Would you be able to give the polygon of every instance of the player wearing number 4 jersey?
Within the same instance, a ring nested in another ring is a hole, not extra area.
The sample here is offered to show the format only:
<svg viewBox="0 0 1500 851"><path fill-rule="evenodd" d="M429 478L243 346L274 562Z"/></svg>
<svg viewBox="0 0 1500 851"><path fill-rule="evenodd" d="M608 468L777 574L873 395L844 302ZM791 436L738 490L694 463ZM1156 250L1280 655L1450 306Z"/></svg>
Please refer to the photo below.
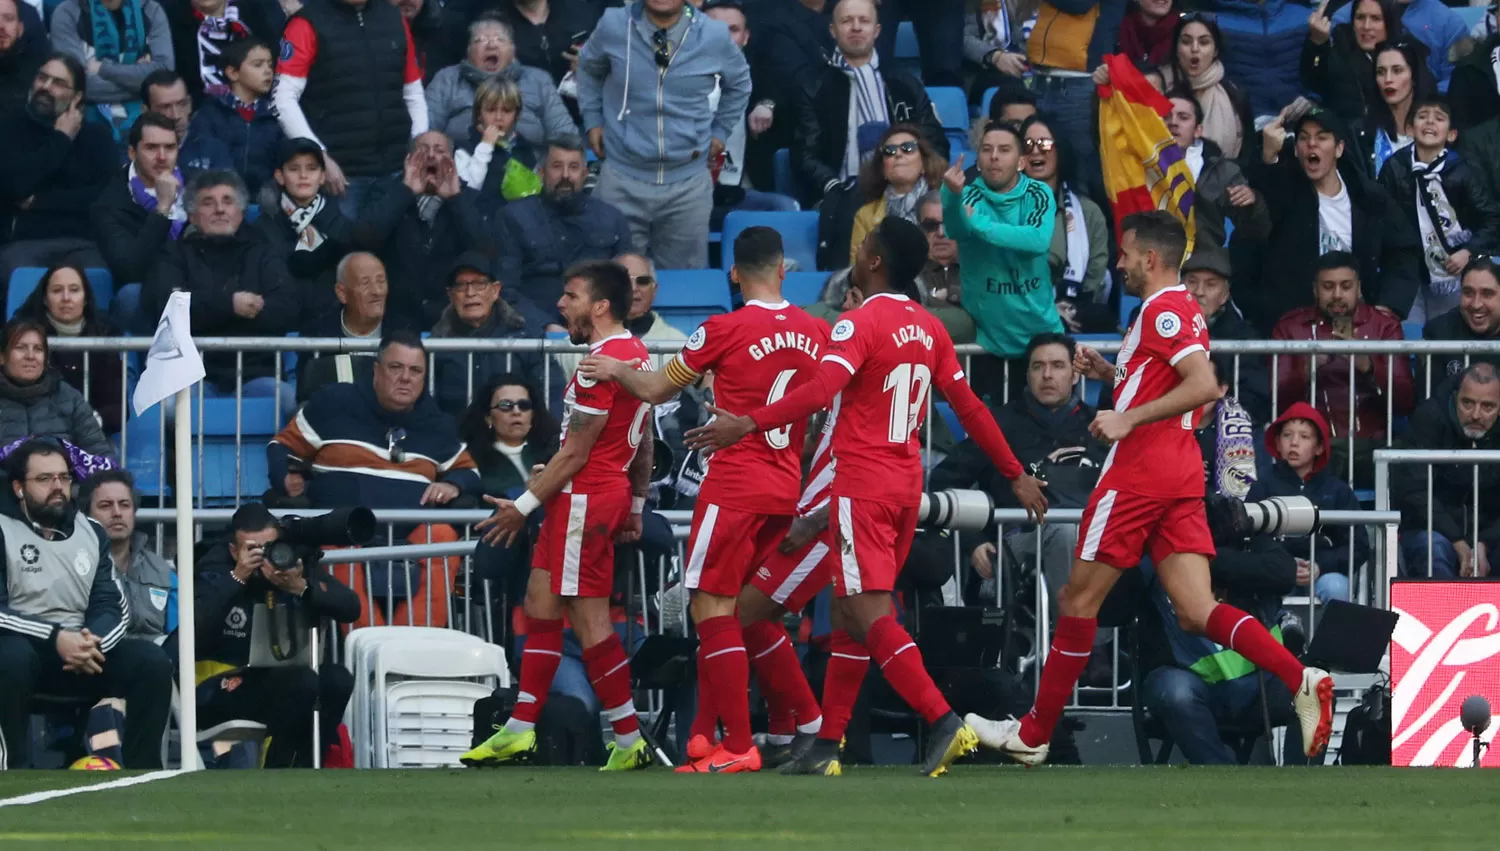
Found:
<svg viewBox="0 0 1500 851"><path fill-rule="evenodd" d="M946 396L966 429L1012 484L1022 505L1039 517L1046 509L1039 482L1024 474L993 419L968 387L948 335L939 322L905 294L926 261L928 246L924 234L909 222L890 216L875 228L858 249L851 282L865 302L839 320L814 378L776 403L739 417L713 406L717 419L687 434L688 446L725 448L754 431L767 431L798 422L831 403L836 417L832 448L836 465L832 487L832 545L838 559L833 647L824 691L822 728L811 750L782 769L788 773L840 774L838 745L870 657L874 656L890 686L931 725L932 733L921 771L930 776L942 775L956 758L978 746L974 731L957 718L925 670L915 643L891 615L891 590L910 549L923 482L918 431L926 413L928 393L934 386Z"/></svg>
<svg viewBox="0 0 1500 851"><path fill-rule="evenodd" d="M1203 505L1204 479L1192 421L1193 412L1218 398L1218 383L1207 354L1206 324L1195 301L1177 281L1187 239L1182 226L1165 211L1128 215L1121 223L1119 268L1124 271L1126 291L1143 299L1142 311L1127 332L1114 369L1095 351L1079 346L1074 369L1091 378L1114 381L1115 409L1098 413L1090 431L1113 445L1083 517L1071 577L1058 596L1059 618L1031 712L1021 721L966 716L983 743L1028 766L1045 761L1053 729L1090 655L1100 606L1122 570L1134 566L1148 554L1183 628L1233 650L1283 680L1293 696L1307 755L1317 754L1327 745L1332 723L1332 680L1325 670L1305 668L1250 615L1214 599L1208 561L1215 554Z"/></svg>
<svg viewBox="0 0 1500 851"><path fill-rule="evenodd" d="M460 758L470 767L521 760L536 748L534 727L562 657L564 612L578 638L587 674L615 734L605 771L647 768L653 757L641 735L632 699L629 661L610 618L609 599L613 589L614 543L638 540L652 462L652 441L643 439L650 408L622 391L617 384L604 384L575 373L565 392L561 448L515 502L486 497L498 510L478 525L486 544L511 546L532 511L545 505L545 514L535 546L525 602L527 640L523 650L517 704L509 720L492 737ZM558 309L567 322L571 342L591 346L591 352L646 364L646 347L623 328L632 297L630 274L615 262L583 263L568 270Z"/></svg>
<svg viewBox="0 0 1500 851"><path fill-rule="evenodd" d="M686 586L692 591L691 612L698 631L699 706L687 750L692 762L678 770L723 773L760 770L763 757L752 742L747 692L750 663L746 649L767 662L756 669L780 668L761 678L767 692L793 678L813 709L808 724L817 722L816 706L781 625L741 627L744 618L751 624L769 620L773 608L747 599L736 608L750 574L783 541L791 525L801 483L800 455L805 423L798 421L714 453L695 505L684 574ZM711 371L717 403L743 411L775 402L809 376L827 342L827 325L782 300L783 250L780 235L772 228L756 227L744 230L735 241L735 265L731 272L747 301L733 313L715 316L699 327L661 373L643 372L602 352L581 362L578 373L593 380L614 381L638 399L659 405ZM720 721L725 734L717 748L711 742Z"/></svg>

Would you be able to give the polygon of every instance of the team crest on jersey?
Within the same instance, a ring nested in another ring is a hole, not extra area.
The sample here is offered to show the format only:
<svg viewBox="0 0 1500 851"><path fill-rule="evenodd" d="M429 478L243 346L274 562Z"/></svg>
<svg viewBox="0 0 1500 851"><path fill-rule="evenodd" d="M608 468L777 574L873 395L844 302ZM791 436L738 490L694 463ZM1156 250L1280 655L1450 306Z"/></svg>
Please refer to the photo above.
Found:
<svg viewBox="0 0 1500 851"><path fill-rule="evenodd" d="M293 43L286 39L282 39L280 46L279 62L288 62L294 55L295 51Z"/></svg>
<svg viewBox="0 0 1500 851"><path fill-rule="evenodd" d="M575 372L575 380L578 387L587 389L596 386L597 380L591 377L583 375L581 372Z"/></svg>
<svg viewBox="0 0 1500 851"><path fill-rule="evenodd" d="M73 561L73 567L75 571L79 576L86 576L93 564L88 551L84 549L79 549L75 554Z"/></svg>
<svg viewBox="0 0 1500 851"><path fill-rule="evenodd" d="M704 327L700 325L684 344L684 348L691 351L696 351L702 348L706 340L706 333Z"/></svg>
<svg viewBox="0 0 1500 851"><path fill-rule="evenodd" d="M20 552L22 559L26 565L35 565L39 560L40 553L39 548L32 544L28 543L23 545Z"/></svg>
<svg viewBox="0 0 1500 851"><path fill-rule="evenodd" d="M851 338L854 332L854 326L851 320L843 319L836 324L831 333L831 339L835 342L841 342L846 341Z"/></svg>
<svg viewBox="0 0 1500 851"><path fill-rule="evenodd" d="M1157 316L1155 323L1156 330L1160 336L1167 338L1174 337L1182 328L1182 323L1179 317L1175 313L1168 311L1164 311Z"/></svg>

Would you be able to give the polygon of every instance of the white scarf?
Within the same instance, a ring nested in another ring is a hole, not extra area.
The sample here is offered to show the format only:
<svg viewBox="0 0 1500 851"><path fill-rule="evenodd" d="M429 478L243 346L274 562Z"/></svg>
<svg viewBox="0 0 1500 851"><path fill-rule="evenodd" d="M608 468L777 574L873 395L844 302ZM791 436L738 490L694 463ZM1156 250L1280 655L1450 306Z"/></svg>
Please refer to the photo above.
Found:
<svg viewBox="0 0 1500 851"><path fill-rule="evenodd" d="M1086 275L1089 255L1089 243L1086 222L1079 197L1070 189L1064 186L1065 200L1066 254L1067 263L1063 275L1065 281L1082 286Z"/></svg>
<svg viewBox="0 0 1500 851"><path fill-rule="evenodd" d="M1414 145L1397 155L1410 157L1415 186L1418 221L1430 281L1425 296L1424 318L1434 316L1456 305L1460 282L1458 277L1447 272L1445 264L1450 255L1467 244L1472 234L1459 220L1442 184L1442 174L1451 154L1446 150L1428 164L1417 160Z"/></svg>
<svg viewBox="0 0 1500 851"><path fill-rule="evenodd" d="M917 204L930 190L924 176L919 176L917 182L909 192L903 195L896 194L893 186L888 185L884 194L884 198L886 205L886 216L903 219L917 225Z"/></svg>
<svg viewBox="0 0 1500 851"><path fill-rule="evenodd" d="M863 125L872 124L890 125L888 102L883 78L879 72L879 52L872 51L869 62L856 68L850 65L837 48L829 64L845 73L851 79L851 87L845 157L841 171L842 179L858 175L860 164L858 132Z"/></svg>
<svg viewBox="0 0 1500 851"><path fill-rule="evenodd" d="M223 15L218 17L204 15L196 34L201 79L207 89L227 86L227 81L222 76L218 61L222 48L237 38L246 38L249 34L248 28L241 23L239 9L233 3L226 3Z"/></svg>
<svg viewBox="0 0 1500 851"><path fill-rule="evenodd" d="M316 196L311 204L305 207L299 207L286 193L281 194L281 207L298 236L293 251L315 251L322 245L326 237L312 224L314 219L324 208L325 201L321 194Z"/></svg>

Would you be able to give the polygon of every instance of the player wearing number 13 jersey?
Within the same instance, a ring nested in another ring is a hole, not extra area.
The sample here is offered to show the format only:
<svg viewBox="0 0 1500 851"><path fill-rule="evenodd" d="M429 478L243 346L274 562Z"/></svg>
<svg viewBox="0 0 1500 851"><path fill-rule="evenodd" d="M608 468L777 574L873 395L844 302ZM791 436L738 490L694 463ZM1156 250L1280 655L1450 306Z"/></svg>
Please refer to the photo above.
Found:
<svg viewBox="0 0 1500 851"><path fill-rule="evenodd" d="M905 294L927 259L927 239L915 225L889 216L859 246L850 285L865 297L862 305L846 313L835 327L814 379L776 403L741 416L726 415L688 434L690 445L728 446L752 431L766 432L800 420L831 403L835 417L832 445L835 467L832 489L831 543L839 562L835 572L836 614L845 628L835 636L824 691L822 730L810 751L784 768L791 773L839 774L838 746L870 657L881 666L886 681L932 726L933 736L921 770L932 777L945 773L952 761L978 744L974 732L955 716L927 673L914 642L891 615L891 591L911 544L923 482L918 430L926 413L928 393L935 388L944 394L966 428L1004 475L1013 480L1020 502L1038 514L1046 509L1038 482L1025 474L990 415L968 386L946 331L932 315Z"/></svg>

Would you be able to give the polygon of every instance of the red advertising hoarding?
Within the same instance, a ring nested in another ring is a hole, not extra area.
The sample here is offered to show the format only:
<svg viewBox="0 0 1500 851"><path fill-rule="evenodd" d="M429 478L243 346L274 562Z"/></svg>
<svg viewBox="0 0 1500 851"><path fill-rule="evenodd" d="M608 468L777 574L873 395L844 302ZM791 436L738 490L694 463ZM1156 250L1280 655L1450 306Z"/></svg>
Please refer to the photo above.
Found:
<svg viewBox="0 0 1500 851"><path fill-rule="evenodd" d="M1459 718L1461 702L1470 695L1484 695L1500 711L1500 582L1400 580L1392 584L1391 607L1400 614L1391 642L1392 704L1392 764L1398 766L1472 766L1471 734L1464 730ZM1483 767L1500 766L1500 753L1486 749L1480 761ZM1493 723L1483 736L1487 743L1497 727Z"/></svg>

